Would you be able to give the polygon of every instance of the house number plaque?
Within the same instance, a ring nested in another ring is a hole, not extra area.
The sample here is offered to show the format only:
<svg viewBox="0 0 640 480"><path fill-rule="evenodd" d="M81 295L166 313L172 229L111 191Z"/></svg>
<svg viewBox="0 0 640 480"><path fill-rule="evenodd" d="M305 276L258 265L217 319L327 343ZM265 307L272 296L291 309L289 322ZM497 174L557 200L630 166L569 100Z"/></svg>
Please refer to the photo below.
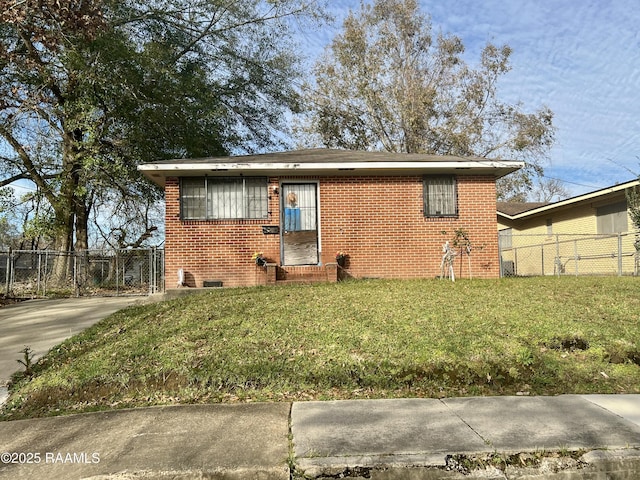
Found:
<svg viewBox="0 0 640 480"><path fill-rule="evenodd" d="M269 234L279 234L280 230L278 225L263 225L262 228L262 233L266 235Z"/></svg>

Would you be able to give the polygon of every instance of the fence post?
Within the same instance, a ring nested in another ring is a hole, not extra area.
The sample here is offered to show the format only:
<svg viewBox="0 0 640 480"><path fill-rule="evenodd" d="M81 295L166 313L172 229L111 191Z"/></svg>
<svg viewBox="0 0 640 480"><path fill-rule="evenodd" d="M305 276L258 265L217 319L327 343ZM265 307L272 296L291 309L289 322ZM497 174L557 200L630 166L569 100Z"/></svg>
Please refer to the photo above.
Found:
<svg viewBox="0 0 640 480"><path fill-rule="evenodd" d="M574 240L574 252L575 272L575 276L578 276L579 274L578 261L578 249L577 240Z"/></svg>
<svg viewBox="0 0 640 480"><path fill-rule="evenodd" d="M559 241L559 234L555 234L556 240L556 254L555 261L557 274L558 278L561 274L562 267L562 263L560 258Z"/></svg>
<svg viewBox="0 0 640 480"><path fill-rule="evenodd" d="M617 240L618 238L618 276L622 276L623 267L622 246L622 234L618 232Z"/></svg>
<svg viewBox="0 0 640 480"><path fill-rule="evenodd" d="M116 296L119 296L119 264L118 259L119 261L119 250L115 249L115 271L116 291Z"/></svg>
<svg viewBox="0 0 640 480"><path fill-rule="evenodd" d="M165 251L164 247L161 251L160 263L159 267L160 267L159 277L160 283L160 288L159 286L161 292L165 292L166 287L165 268Z"/></svg>
<svg viewBox="0 0 640 480"><path fill-rule="evenodd" d="M47 249L45 252L45 269L43 277L43 296L46 296L47 288L47 273L49 258L49 252Z"/></svg>
<svg viewBox="0 0 640 480"><path fill-rule="evenodd" d="M541 271L543 277L545 275L544 256L544 244L545 243L541 244Z"/></svg>
<svg viewBox="0 0 640 480"><path fill-rule="evenodd" d="M152 264L151 269L152 273L151 280L152 289L151 293L154 294L159 292L161 287L159 280L159 256L160 254L158 248L154 245L151 250L152 258Z"/></svg>
<svg viewBox="0 0 640 480"><path fill-rule="evenodd" d="M13 249L9 248L7 257L6 272L6 285L5 296L9 297L10 285L10 274L11 264L12 250Z"/></svg>
<svg viewBox="0 0 640 480"><path fill-rule="evenodd" d="M40 291L41 271L41 252L38 252L37 269L36 293L37 295Z"/></svg>
<svg viewBox="0 0 640 480"><path fill-rule="evenodd" d="M149 260L148 258L149 263L148 267L149 279L149 295L153 294L154 293L153 282L153 269L155 254L155 247L152 247L149 251Z"/></svg>
<svg viewBox="0 0 640 480"><path fill-rule="evenodd" d="M500 234L498 234L498 240L499 270L499 276L500 278L504 278L503 267L502 244L502 240L501 242Z"/></svg>
<svg viewBox="0 0 640 480"><path fill-rule="evenodd" d="M73 257L73 283L74 293L75 297L79 297L78 281L77 272L77 257L76 252L74 252Z"/></svg>
<svg viewBox="0 0 640 480"><path fill-rule="evenodd" d="M640 247L640 237L639 239L637 232L636 234L633 243L633 273L637 278L638 274L638 247Z"/></svg>

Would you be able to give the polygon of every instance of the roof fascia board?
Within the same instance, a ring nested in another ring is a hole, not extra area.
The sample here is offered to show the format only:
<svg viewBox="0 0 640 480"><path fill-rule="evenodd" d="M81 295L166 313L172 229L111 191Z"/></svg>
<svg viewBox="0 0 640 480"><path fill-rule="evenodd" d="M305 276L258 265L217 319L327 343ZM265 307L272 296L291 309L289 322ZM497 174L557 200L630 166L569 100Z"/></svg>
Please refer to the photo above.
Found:
<svg viewBox="0 0 640 480"><path fill-rule="evenodd" d="M144 164L137 167L142 171L188 171L225 170L232 171L273 170L359 170L363 169L370 170L397 170L406 169L410 170L421 169L500 169L504 168L515 170L524 167L524 162L491 161L466 161L458 162L440 161L418 162L350 162L321 163L271 162L253 162L249 163L235 162L189 163L185 162L169 164Z"/></svg>
<svg viewBox="0 0 640 480"><path fill-rule="evenodd" d="M598 190L553 203L526 211L515 215L509 215L502 212L498 212L498 215L509 220L517 220L543 213L582 202L592 200L601 196L626 190L626 189L640 184L640 180L631 181Z"/></svg>

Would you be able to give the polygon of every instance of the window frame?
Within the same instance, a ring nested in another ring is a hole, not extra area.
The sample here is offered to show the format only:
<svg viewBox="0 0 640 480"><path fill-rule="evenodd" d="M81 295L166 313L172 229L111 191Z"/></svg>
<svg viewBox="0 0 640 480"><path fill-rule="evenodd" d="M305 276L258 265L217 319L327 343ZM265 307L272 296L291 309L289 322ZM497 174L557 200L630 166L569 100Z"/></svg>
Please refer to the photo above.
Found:
<svg viewBox="0 0 640 480"><path fill-rule="evenodd" d="M456 175L439 174L437 175L423 175L423 214L425 218L455 218L459 216L458 193L458 179ZM454 212L438 213L438 211L433 213L429 211L429 188L433 183L430 184L429 181L441 180L446 179L451 181L452 192L454 209Z"/></svg>
<svg viewBox="0 0 640 480"><path fill-rule="evenodd" d="M498 230L499 251L511 250L513 247L513 229L510 227L502 229Z"/></svg>
<svg viewBox="0 0 640 480"><path fill-rule="evenodd" d="M268 218L268 177L264 176L240 177L227 176L223 177L195 176L193 177L180 177L179 197L180 207L180 219L186 221L210 221L243 220L263 220ZM242 212L241 216L226 216L214 215L213 200L214 191L212 187L216 184L221 185L225 183L240 184L242 205L234 208ZM185 182L190 181L200 180L202 184L203 197L185 190ZM199 209L204 210L204 216L195 216L187 212L192 208L187 202L188 197L194 204L201 203ZM251 216L252 209L248 205L250 201L258 201L262 203L258 211L259 215ZM249 199L249 189L260 188L260 195ZM259 186L247 186L247 182L260 182Z"/></svg>
<svg viewBox="0 0 640 480"><path fill-rule="evenodd" d="M628 204L626 199L621 201L599 206L595 208L596 224L597 234L608 235L612 235L620 233L625 233L629 231Z"/></svg>

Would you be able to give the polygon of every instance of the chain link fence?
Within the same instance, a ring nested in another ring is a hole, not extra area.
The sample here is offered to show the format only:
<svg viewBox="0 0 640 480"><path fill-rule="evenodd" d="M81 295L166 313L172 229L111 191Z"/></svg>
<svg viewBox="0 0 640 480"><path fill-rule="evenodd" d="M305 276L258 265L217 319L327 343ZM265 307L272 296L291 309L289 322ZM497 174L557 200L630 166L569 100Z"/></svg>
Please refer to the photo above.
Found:
<svg viewBox="0 0 640 480"><path fill-rule="evenodd" d="M69 296L90 296L147 295L164 290L164 253L163 249L93 250L72 252L11 250L0 252L0 280L3 284L2 292L8 297L32 297L52 295Z"/></svg>
<svg viewBox="0 0 640 480"><path fill-rule="evenodd" d="M585 235L563 234L544 235L506 234L500 231L499 246L502 277L518 276L565 275L639 275L639 257L637 248L640 244L636 233L626 233L602 235Z"/></svg>

